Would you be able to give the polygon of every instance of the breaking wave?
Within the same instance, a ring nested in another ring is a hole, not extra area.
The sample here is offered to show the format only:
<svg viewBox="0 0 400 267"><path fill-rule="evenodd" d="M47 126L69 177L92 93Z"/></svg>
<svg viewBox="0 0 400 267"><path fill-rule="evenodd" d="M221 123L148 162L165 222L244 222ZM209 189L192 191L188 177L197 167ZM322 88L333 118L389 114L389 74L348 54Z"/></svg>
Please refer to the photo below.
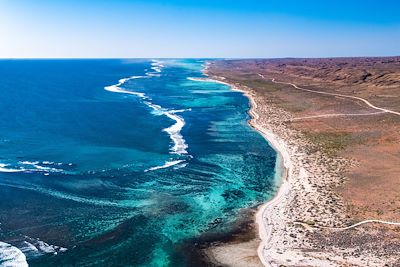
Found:
<svg viewBox="0 0 400 267"><path fill-rule="evenodd" d="M27 267L28 265L27 260L26 262L26 257L22 251L15 247L7 243L3 242L0 241L0 267Z"/></svg>
<svg viewBox="0 0 400 267"><path fill-rule="evenodd" d="M164 66L161 61L157 60L152 60L152 68L150 68L156 72L150 72L146 73L146 76L133 76L126 78L120 79L118 83L114 85L104 87L105 90L112 92L128 94L137 96L141 99L144 100L143 103L152 109L152 113L159 116L163 115L176 122L174 124L162 130L167 133L172 141L173 145L170 149L170 153L182 156L188 154L187 150L188 146L186 142L181 133L181 131L185 124L185 121L183 117L176 114L187 110L180 110L166 109L158 105L151 102L152 99L144 93L127 90L122 88L123 85L130 80L134 79L145 78L149 78L153 76L158 76L158 74ZM175 165L184 161L185 160L176 160L174 161L170 161L161 166L158 166L147 169L146 171L155 170L165 168Z"/></svg>
<svg viewBox="0 0 400 267"><path fill-rule="evenodd" d="M51 173L71 173L61 168L64 165L72 166L72 163L65 164L63 163L57 163L49 161L41 161L43 162L35 161L19 161L19 162L11 164L12 163L0 163L0 172L10 173L19 172L30 173L34 172L43 173L47 175Z"/></svg>
<svg viewBox="0 0 400 267"><path fill-rule="evenodd" d="M152 167L146 170L145 171L145 172L152 171L156 170L161 169L167 168L181 163L185 162L185 160L177 160L173 161L169 161L165 162L165 164L164 165Z"/></svg>

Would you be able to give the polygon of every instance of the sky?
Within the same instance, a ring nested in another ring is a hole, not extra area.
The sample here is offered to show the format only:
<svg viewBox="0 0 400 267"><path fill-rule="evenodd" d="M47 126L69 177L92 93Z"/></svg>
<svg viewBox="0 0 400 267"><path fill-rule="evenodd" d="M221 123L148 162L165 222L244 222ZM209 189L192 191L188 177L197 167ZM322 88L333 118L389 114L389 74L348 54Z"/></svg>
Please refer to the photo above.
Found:
<svg viewBox="0 0 400 267"><path fill-rule="evenodd" d="M385 56L400 55L400 0L335 0L302 0L196 0L142 0L0 0L0 58L260 58L305 57L370 56Z"/></svg>

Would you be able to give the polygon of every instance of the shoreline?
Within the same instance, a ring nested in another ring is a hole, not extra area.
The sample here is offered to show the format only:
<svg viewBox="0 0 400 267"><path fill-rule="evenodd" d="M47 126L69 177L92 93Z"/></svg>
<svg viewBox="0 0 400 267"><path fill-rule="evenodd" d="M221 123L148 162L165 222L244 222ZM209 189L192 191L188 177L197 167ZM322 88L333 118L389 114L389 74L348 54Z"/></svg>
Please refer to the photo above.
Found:
<svg viewBox="0 0 400 267"><path fill-rule="evenodd" d="M313 241L308 237L308 233L314 233L314 227L321 223L332 227L343 226L345 213L342 209L342 205L337 198L334 206L341 211L334 215L325 207L320 213L313 211L308 214L301 214L311 206L294 202L299 195L300 191L313 191L312 187L317 186L321 189L321 184L313 180L316 176L321 175L326 171L324 164L319 161L322 159L327 160L326 156L319 152L314 156L298 152L300 145L314 145L294 135L287 126L275 125L276 121L267 119L267 126L275 126L275 132L265 127L258 121L263 119L256 110L260 107L267 108L266 115L272 116L276 115L291 118L290 114L272 105L257 105L256 96L251 89L243 85L237 85L227 82L225 77L219 76L213 76L208 81L214 80L219 83L229 86L231 90L241 92L249 101L250 105L249 114L251 118L248 122L250 126L260 133L268 143L277 153L276 173L275 180L279 178L279 188L275 196L258 206L255 218L255 223L258 227L259 244L257 248L257 254L262 266L318 266L331 267L352 264L356 266L364 266L365 262L359 258L347 259L340 257L333 251L319 251L312 248ZM338 171L326 174L328 179L325 183L325 192L319 195L326 200L334 197L334 193L328 189L332 184L339 184ZM239 267L253 267L253 265L245 265L241 263L230 265L223 262L217 262L228 266ZM308 168L303 161L318 159ZM341 159L333 159L339 165L347 166ZM312 203L312 198L306 194L302 199ZM277 121L282 122L280 117ZM324 201L320 201L321 206ZM238 252L232 251L232 254ZM235 244L240 248L239 244ZM313 224L318 221L318 224Z"/></svg>
<svg viewBox="0 0 400 267"><path fill-rule="evenodd" d="M315 241L330 231L321 228L343 227L347 221L346 214L342 200L335 193L332 189L345 180L341 172L350 166L351 162L342 158L330 157L318 150L311 154L306 149L316 147L313 143L309 141L300 133L284 123L294 117L290 113L269 103L267 98L263 97L247 86L229 83L225 77L213 75L212 79L229 86L232 90L240 92L249 99L250 105L249 114L252 118L247 122L263 136L270 146L278 153L276 169L280 179L279 188L275 196L259 206L255 218L255 222L258 227L258 240L257 255L260 262L264 266L339 266L350 264L357 266L363 266L372 258L361 259L358 254L348 258L342 255L351 254L351 249L341 250L337 248L327 251ZM224 255L218 263L224 265L238 267L251 265L241 263L227 264L224 260L230 256ZM230 248L225 254L234 255L240 251L243 244L234 244L237 248ZM333 164L337 169L329 169ZM227 248L233 244L225 244Z"/></svg>
<svg viewBox="0 0 400 267"><path fill-rule="evenodd" d="M223 81L215 79L216 77L211 78L201 79L204 81L224 84L230 87L232 91L236 91L241 93L248 99L250 106L248 113L251 117L248 121L249 126L251 127L261 134L268 144L276 151L277 155L275 170L274 180L279 189L273 197L265 202L259 205L256 210L254 221L257 226L258 234L261 241L257 249L257 252L259 259L264 266L270 266L263 254L264 249L267 245L272 233L272 227L267 227L268 221L271 216L269 216L273 207L279 204L284 196L288 194L291 164L291 161L285 143L270 130L265 129L259 124L256 123L260 116L256 111L257 104L249 91L239 88L233 84ZM221 79L225 77L217 77Z"/></svg>
<svg viewBox="0 0 400 267"><path fill-rule="evenodd" d="M260 125L256 123L260 116L256 111L257 105L252 95L248 91L240 89L233 85L228 83L224 83L228 85L235 91L241 92L244 96L248 98L250 104L250 108L248 112L252 118L247 122L251 127L260 133L267 142L276 152L277 156L274 179L279 189L273 197L262 204L258 206L255 216L255 223L257 224L259 237L261 241L258 247L257 252L260 260L265 267L270 265L263 255L264 248L268 246L268 242L271 237L273 229L272 227L268 227L270 215L274 206L278 206L286 194L287 195L290 189L289 178L290 180L291 161L285 143L270 130L264 128Z"/></svg>
<svg viewBox="0 0 400 267"><path fill-rule="evenodd" d="M189 80L211 82L222 84L229 86L232 91L236 91L241 93L248 99L250 107L248 111L250 118L247 123L260 134L261 134L266 141L277 153L274 178L278 190L272 198L261 204L257 207L254 220L260 241L257 250L258 257L263 266L271 266L263 255L264 249L267 246L272 234L273 228L267 226L271 217L271 213L274 207L280 204L288 193L290 186L289 182L291 166L292 164L286 145L283 140L277 136L272 131L261 126L257 121L260 117L256 110L258 106L250 90L246 90L226 81L226 77L209 76L208 71L209 63L206 63L203 73L209 78L188 78Z"/></svg>
<svg viewBox="0 0 400 267"><path fill-rule="evenodd" d="M337 106L348 108L351 115L357 107L355 101L360 98L350 97L354 101L349 103L341 100L320 98L314 93L319 90L303 89L289 81L280 86L274 84L275 72L265 72L264 76L259 74L259 65L247 65L239 62L217 62L209 61L205 68L203 81L214 81L229 86L231 90L238 91L248 98L250 105L249 114L252 118L248 120L249 125L259 132L277 153L276 173L275 182L281 177L281 183L279 189L273 198L258 206L255 220L258 225L259 244L257 250L258 258L264 266L383 266L388 262L400 262L390 254L392 242L391 237L396 237L396 231L383 229L383 224L398 225L392 220L379 219L373 220L361 220L353 215L346 198L342 195L343 189L360 170L360 160L371 160L359 154L367 147L363 146L358 131L348 126L348 119L331 122L300 123L294 120L298 114L300 108L311 109L307 105L318 99L321 109L330 111L331 106L324 106L320 103L336 101ZM243 244L223 244L219 247L225 247L224 256L215 258L224 266L254 266L237 263L229 259L240 253ZM387 240L382 247L372 244L378 234L383 234ZM363 137L367 140L375 140L369 128L363 128ZM371 222L382 224L378 226L360 226ZM337 94L323 91L323 95L336 96ZM362 121L355 119L358 124L366 125L364 117ZM375 152L385 146L369 148ZM312 99L306 98L310 92L314 94ZM344 131L354 143L349 143ZM262 79L253 78L257 73ZM357 230L348 231L359 225ZM350 156L344 150L349 148ZM214 251L222 250L217 247ZM367 178L371 174L364 174Z"/></svg>

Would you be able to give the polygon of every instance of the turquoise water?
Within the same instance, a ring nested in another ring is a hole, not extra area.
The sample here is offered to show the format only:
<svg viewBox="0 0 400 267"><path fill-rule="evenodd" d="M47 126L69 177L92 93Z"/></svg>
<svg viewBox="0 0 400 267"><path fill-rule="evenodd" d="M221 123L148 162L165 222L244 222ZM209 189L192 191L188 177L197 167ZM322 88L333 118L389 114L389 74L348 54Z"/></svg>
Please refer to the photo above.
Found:
<svg viewBox="0 0 400 267"><path fill-rule="evenodd" d="M187 266L194 265L186 248L205 235L230 233L244 209L253 207L269 198L275 189L274 176L276 154L263 138L247 124L249 103L243 95L222 84L187 79L193 77L203 77L202 71L205 60L0 60L0 88L1 92L0 113L0 266L6 266L11 262L23 266L136 266Z"/></svg>

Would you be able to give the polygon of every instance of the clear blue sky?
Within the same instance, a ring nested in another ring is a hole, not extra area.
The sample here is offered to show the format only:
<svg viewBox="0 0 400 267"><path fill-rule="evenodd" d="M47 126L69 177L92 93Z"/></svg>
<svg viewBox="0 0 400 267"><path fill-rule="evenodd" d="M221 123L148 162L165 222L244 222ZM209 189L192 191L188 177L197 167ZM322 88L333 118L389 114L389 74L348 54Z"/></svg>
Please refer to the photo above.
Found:
<svg viewBox="0 0 400 267"><path fill-rule="evenodd" d="M164 57L233 57L237 58L252 57L316 57L339 56L373 56L400 55L400 0L353 0L319 0L311 1L289 0L246 0L240 1L230 0L163 0L132 1L124 0L0 0L0 58L86 57L109 58Z"/></svg>

